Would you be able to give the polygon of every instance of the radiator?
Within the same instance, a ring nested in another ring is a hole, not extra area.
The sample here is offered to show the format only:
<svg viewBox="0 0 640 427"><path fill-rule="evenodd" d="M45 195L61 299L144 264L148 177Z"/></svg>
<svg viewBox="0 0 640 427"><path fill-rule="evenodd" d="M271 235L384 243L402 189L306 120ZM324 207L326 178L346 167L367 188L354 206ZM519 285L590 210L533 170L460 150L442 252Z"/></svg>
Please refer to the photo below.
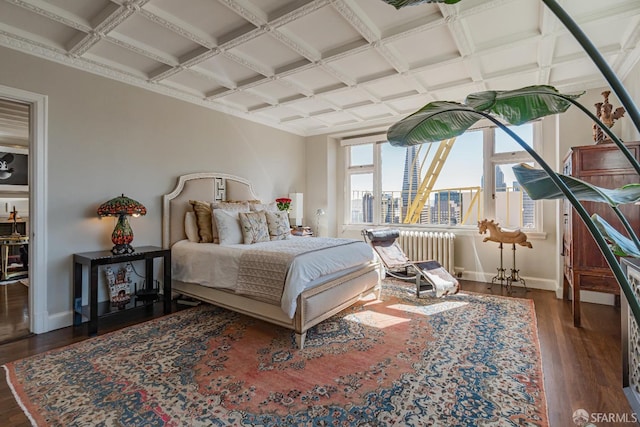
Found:
<svg viewBox="0 0 640 427"><path fill-rule="evenodd" d="M454 275L454 242L455 234L448 232L405 231L401 230L398 240L399 244L410 260L415 261L436 260L448 271Z"/></svg>

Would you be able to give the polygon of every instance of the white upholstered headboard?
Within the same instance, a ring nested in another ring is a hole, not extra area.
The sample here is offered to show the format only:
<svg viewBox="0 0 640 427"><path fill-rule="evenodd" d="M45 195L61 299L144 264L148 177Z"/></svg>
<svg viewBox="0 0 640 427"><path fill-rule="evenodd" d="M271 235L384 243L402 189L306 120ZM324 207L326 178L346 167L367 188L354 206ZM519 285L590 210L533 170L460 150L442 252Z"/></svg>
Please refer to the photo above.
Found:
<svg viewBox="0 0 640 427"><path fill-rule="evenodd" d="M257 200L259 196L256 195L250 182L240 177L221 173L205 172L185 175L179 177L176 186L172 192L163 196L163 222L162 243L164 248L169 248L176 242L186 238L184 230L184 217L186 212L190 210L189 200L215 201L234 200Z"/></svg>

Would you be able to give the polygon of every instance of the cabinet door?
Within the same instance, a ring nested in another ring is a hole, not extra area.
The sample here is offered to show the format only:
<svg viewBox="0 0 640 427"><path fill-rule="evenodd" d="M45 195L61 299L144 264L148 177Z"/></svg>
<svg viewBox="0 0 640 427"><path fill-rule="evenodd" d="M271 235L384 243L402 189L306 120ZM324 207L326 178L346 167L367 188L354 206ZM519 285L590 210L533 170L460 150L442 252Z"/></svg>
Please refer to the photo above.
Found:
<svg viewBox="0 0 640 427"><path fill-rule="evenodd" d="M608 266L595 242L584 224L576 215L576 222L574 240L574 254L581 260L581 264L585 266L608 268ZM618 188L632 182L637 182L637 175L619 174L617 175L601 175L588 177L588 181L597 186L605 188ZM582 202L590 215L597 214L603 218L620 232L626 235L623 225L614 213L609 205L604 203L588 202ZM632 204L620 206L620 210L628 220L634 230L640 230L640 206Z"/></svg>

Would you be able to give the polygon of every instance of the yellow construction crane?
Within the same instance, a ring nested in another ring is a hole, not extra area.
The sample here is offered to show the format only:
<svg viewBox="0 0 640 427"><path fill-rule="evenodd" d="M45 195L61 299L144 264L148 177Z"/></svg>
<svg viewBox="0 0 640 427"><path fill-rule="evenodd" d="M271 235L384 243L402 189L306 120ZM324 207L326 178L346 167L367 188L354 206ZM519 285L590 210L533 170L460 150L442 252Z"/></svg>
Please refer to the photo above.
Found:
<svg viewBox="0 0 640 427"><path fill-rule="evenodd" d="M433 188L455 141L455 137L441 141L435 153L432 161L416 193L416 197L411 202L411 204L408 208L403 223L408 224L414 224L418 222L423 208L429 197L429 195Z"/></svg>

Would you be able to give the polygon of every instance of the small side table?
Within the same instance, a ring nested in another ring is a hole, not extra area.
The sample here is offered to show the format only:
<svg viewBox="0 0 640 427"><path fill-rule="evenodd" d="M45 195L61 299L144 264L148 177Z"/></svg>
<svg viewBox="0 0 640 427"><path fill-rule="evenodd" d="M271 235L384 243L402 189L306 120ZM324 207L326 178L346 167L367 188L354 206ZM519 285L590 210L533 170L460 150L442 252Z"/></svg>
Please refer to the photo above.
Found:
<svg viewBox="0 0 640 427"><path fill-rule="evenodd" d="M1 262L0 271L0 280L6 280L19 277L24 277L28 274L27 271L9 272L9 262L10 248L23 246L28 244L29 240L29 236L17 235L11 235L9 236L0 236L0 258Z"/></svg>
<svg viewBox="0 0 640 427"><path fill-rule="evenodd" d="M89 299L89 335L97 335L98 327L98 318L105 315L125 312L129 309L152 305L155 300L150 300L146 294L143 298L133 295L131 301L125 309L111 307L111 301L98 304L98 288L99 266L145 260L145 280L146 284L145 291L151 291L153 287L153 262L155 258L163 258L163 302L164 314L169 314L171 310L171 250L153 246L135 247L135 252L128 254L122 254L114 255L110 250L79 253L73 254L74 270L73 284L74 288L73 306L74 314L74 326L81 325L83 317L82 295L83 291L83 267L87 266L90 270ZM140 301L143 305L137 305Z"/></svg>

